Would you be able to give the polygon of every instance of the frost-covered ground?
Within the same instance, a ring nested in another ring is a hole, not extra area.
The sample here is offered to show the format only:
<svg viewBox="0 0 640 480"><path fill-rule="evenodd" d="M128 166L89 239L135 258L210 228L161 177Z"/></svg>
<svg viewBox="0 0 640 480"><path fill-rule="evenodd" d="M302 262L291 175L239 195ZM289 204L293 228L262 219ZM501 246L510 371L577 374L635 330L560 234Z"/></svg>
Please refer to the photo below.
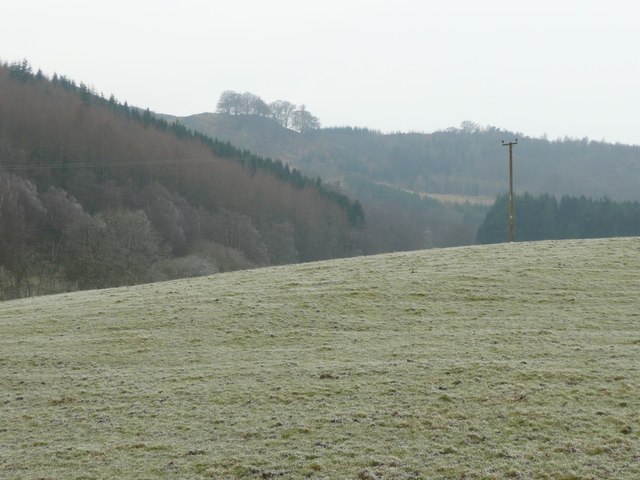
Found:
<svg viewBox="0 0 640 480"><path fill-rule="evenodd" d="M0 303L0 479L127 478L467 478L640 479L640 238L620 239L509 244L394 254L232 273L196 279Z"/></svg>

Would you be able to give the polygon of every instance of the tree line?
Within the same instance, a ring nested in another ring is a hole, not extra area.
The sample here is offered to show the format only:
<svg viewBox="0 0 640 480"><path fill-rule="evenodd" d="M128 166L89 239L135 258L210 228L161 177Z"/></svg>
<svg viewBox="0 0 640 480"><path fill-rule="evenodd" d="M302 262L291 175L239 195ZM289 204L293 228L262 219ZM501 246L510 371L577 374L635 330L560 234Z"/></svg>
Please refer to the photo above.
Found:
<svg viewBox="0 0 640 480"><path fill-rule="evenodd" d="M636 201L615 202L606 197L595 199L584 196L562 196L559 200L554 196L547 194L536 196L526 193L514 197L515 213L515 240L526 241L557 239L594 238L624 236L640 236L640 202ZM497 243L507 241L509 225L509 195L505 194L498 197L477 232L477 243Z"/></svg>
<svg viewBox="0 0 640 480"><path fill-rule="evenodd" d="M365 239L364 214L358 201L354 201L319 180L307 177L281 162L266 159L189 130L179 123L168 123L146 110L139 109L100 94L61 75L46 76L34 72L26 61L0 65L0 299L68 290L114 286L192 276L244 268L346 256L360 253Z"/></svg>
<svg viewBox="0 0 640 480"><path fill-rule="evenodd" d="M303 133L320 128L320 122L318 118L313 115L307 110L305 105L298 106L286 100L278 100L268 103L255 94L248 92L241 93L230 90L225 90L221 95L217 104L217 113L232 115L254 115L263 116L274 120L284 127Z"/></svg>

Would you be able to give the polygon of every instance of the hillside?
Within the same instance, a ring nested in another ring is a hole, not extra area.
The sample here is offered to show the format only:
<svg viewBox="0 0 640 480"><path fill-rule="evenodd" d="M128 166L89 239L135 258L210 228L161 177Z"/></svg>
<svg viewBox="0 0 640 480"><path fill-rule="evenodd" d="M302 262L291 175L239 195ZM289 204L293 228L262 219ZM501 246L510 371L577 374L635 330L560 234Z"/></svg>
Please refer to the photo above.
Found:
<svg viewBox="0 0 640 480"><path fill-rule="evenodd" d="M491 127L484 128L466 121L460 127L432 133L403 133L385 134L363 128L325 128L299 133L281 126L276 120L258 115L232 115L217 113L203 113L182 118L167 117L188 127L269 157L281 159L312 176L320 176L361 201L369 221L368 231L373 241L366 252L370 253L474 244L477 240L477 233L486 223L490 203L508 190L508 153L500 142L518 137L519 143L515 149L515 189L518 194L547 195L559 198L569 196L582 203L581 197L627 202L640 201L637 186L640 182L640 147L570 139L551 141ZM617 236L617 231L628 230L626 225L605 230L604 236ZM554 232L539 232L527 239L554 238ZM502 241L508 237L495 232L504 230L499 225L489 236ZM601 212L590 212L589 216L598 216Z"/></svg>
<svg viewBox="0 0 640 480"><path fill-rule="evenodd" d="M420 193L447 194L494 197L508 189L507 152L500 142L518 137L520 142L515 151L516 186L519 191L540 194L600 197L607 196L614 200L640 200L637 186L640 182L640 147L579 139L549 140L491 127L484 128L466 121L461 127L430 133L398 133L386 134L362 128L329 128L313 130L302 135L284 128L273 120L258 116L203 113L186 117L169 117L193 129L269 157L281 159L313 175L319 175L328 180L341 180L349 183L356 179L380 182Z"/></svg>
<svg viewBox="0 0 640 480"><path fill-rule="evenodd" d="M398 150L393 137L364 129L328 129L312 130L302 134L283 127L277 121L257 115L233 115L204 113L181 118L165 115L160 117L241 147L269 158L279 159L299 169L307 175L318 176L339 190L359 199L365 210L368 236L371 240L366 249L366 253L375 253L474 244L477 229L487 212L486 197L479 196L478 192L455 197L471 202L442 202L424 194L422 187L418 188L411 182L398 180L406 174L414 180L420 173L407 172L406 162L399 158L395 162ZM400 135L398 143L403 143L405 136ZM440 190L434 189L428 193L432 194ZM442 193L451 192L445 189Z"/></svg>
<svg viewBox="0 0 640 480"><path fill-rule="evenodd" d="M150 113L104 96L59 74L48 78L24 61L9 65L0 63L0 299L88 288L106 287L177 278L245 268L340 257L362 253L368 246L361 204L293 168L190 131L180 124L159 120Z"/></svg>
<svg viewBox="0 0 640 480"><path fill-rule="evenodd" d="M362 478L428 478L627 479L640 477L640 413L639 330L640 238L524 243L400 253L243 271L169 282L10 301L0 304L0 471L9 478Z"/></svg>

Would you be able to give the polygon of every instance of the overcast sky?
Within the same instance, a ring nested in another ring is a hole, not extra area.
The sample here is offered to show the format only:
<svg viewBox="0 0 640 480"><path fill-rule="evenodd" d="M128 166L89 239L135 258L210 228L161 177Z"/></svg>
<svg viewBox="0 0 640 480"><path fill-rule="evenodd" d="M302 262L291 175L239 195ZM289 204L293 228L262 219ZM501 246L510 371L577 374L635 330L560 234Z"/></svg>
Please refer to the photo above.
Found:
<svg viewBox="0 0 640 480"><path fill-rule="evenodd" d="M431 132L458 125L466 120L536 136L584 138L640 145L640 3L634 0L538 0L534 1L480 0L171 0L112 0L99 2L87 0L2 0L0 4L0 60L10 62L25 58L48 75L58 72L132 105L181 116L214 110L222 90L251 91L269 102L278 98L305 105L326 126L364 126L379 130Z"/></svg>

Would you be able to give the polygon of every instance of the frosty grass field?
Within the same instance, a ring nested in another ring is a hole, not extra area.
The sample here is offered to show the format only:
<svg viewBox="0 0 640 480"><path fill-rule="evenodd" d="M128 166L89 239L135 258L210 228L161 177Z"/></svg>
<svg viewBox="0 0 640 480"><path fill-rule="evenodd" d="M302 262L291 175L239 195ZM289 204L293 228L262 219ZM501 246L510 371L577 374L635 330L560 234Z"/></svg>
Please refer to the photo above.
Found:
<svg viewBox="0 0 640 480"><path fill-rule="evenodd" d="M409 479L413 478L640 479L640 238L507 244L392 254L223 274L208 277L109 290L83 292L0 303L0 479L134 478L138 479L299 478Z"/></svg>

